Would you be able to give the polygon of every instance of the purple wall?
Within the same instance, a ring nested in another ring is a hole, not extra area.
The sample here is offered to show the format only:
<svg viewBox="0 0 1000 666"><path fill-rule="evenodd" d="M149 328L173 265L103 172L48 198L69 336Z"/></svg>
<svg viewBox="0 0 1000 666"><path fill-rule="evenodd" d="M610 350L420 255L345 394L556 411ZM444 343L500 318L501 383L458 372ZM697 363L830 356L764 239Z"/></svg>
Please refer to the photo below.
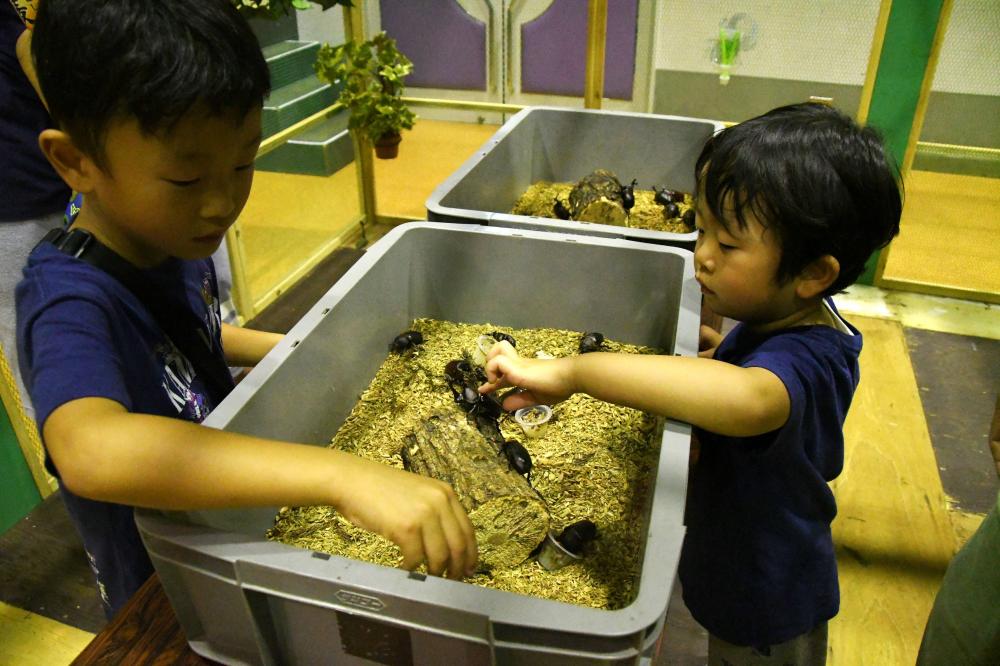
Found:
<svg viewBox="0 0 1000 666"><path fill-rule="evenodd" d="M406 86L474 90L486 90L486 25L470 16L453 0L380 0L381 28L396 40L399 50L414 62L413 73L406 78Z"/></svg>
<svg viewBox="0 0 1000 666"><path fill-rule="evenodd" d="M538 18L521 26L521 91L531 93L582 96L584 92L588 2L584 0L554 0L551 6ZM607 30L604 81L604 97L631 100L635 61L637 18L637 0L611 0L608 4Z"/></svg>

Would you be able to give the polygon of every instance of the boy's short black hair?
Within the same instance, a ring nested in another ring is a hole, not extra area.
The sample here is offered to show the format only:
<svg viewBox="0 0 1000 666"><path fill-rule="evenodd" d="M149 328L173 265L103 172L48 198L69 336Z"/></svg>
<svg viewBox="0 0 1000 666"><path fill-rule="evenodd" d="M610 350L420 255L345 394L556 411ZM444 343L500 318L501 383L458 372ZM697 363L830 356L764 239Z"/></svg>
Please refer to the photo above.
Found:
<svg viewBox="0 0 1000 666"><path fill-rule="evenodd" d="M852 119L831 107L814 102L781 107L723 130L708 141L696 163L697 195L724 227L734 214L739 226L745 229L747 211L777 236L782 252L777 278L782 283L794 277L812 261L830 254L840 262L840 274L824 295L836 293L855 281L864 269L865 262L876 249L884 246L898 233L902 202L898 170L875 129L859 127Z"/></svg>
<svg viewBox="0 0 1000 666"><path fill-rule="evenodd" d="M238 112L241 118L254 107L260 105L270 90L269 72L255 35L229 0L43 0L39 3L31 50L42 90L51 114L81 150L103 166L105 135L111 122L134 117L145 134L167 131L196 104L204 105L211 114Z"/></svg>

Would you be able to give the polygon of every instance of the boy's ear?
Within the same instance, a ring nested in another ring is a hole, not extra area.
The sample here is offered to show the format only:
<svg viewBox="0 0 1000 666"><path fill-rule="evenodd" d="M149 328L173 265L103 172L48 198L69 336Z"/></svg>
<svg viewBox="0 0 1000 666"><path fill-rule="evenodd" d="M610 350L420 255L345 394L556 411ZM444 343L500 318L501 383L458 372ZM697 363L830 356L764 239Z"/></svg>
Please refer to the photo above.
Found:
<svg viewBox="0 0 1000 666"><path fill-rule="evenodd" d="M57 129L46 129L41 132L38 139L40 149L55 170L69 187L78 192L86 194L93 190L93 180L98 167L88 156L77 148L69 135L64 131Z"/></svg>
<svg viewBox="0 0 1000 666"><path fill-rule="evenodd" d="M831 255L825 255L809 263L799 274L796 292L799 297L806 300L814 298L822 294L838 278L840 270L839 261Z"/></svg>

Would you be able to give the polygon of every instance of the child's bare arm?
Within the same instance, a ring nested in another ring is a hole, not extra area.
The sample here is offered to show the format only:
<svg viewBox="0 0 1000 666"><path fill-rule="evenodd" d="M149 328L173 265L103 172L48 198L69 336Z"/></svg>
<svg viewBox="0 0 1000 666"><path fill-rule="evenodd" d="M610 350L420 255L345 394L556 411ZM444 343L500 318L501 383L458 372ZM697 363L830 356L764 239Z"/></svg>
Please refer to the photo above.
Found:
<svg viewBox="0 0 1000 666"><path fill-rule="evenodd" d="M171 509L282 505L331 505L360 527L382 534L401 546L404 567L412 569L425 560L431 573L459 578L471 571L477 557L473 528L451 488L444 483L324 447L285 443L216 430L177 419L130 413L116 402L102 398L82 398L59 406L44 423L44 441L65 485L75 493L88 498L138 506Z"/></svg>
<svg viewBox="0 0 1000 666"><path fill-rule="evenodd" d="M491 352L486 368L489 383L480 390L485 392L505 386L518 386L529 390L505 400L505 408L512 409L540 402L555 402L579 391L608 402L639 409L696 425L710 431L725 435L745 437L769 432L782 426L788 418L790 407L788 393L780 379L770 371L760 368L744 368L706 358L599 353L593 353L553 360L519 358L510 346L500 342Z"/></svg>
<svg viewBox="0 0 1000 666"><path fill-rule="evenodd" d="M259 331L223 323L221 330L223 349L226 361L230 366L247 367L253 367L283 338L282 334Z"/></svg>
<svg viewBox="0 0 1000 666"><path fill-rule="evenodd" d="M714 358L715 351L721 343L724 337L721 333L710 326L702 325L699 331L699 356L705 358Z"/></svg>

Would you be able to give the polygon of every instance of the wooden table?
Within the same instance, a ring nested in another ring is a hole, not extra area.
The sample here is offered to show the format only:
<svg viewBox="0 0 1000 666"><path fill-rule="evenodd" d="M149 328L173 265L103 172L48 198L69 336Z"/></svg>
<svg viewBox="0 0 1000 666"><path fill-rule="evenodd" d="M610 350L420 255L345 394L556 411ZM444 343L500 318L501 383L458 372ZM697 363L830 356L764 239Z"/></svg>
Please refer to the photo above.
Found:
<svg viewBox="0 0 1000 666"><path fill-rule="evenodd" d="M110 624L98 634L82 653L73 661L73 665L109 665L128 664L132 666L157 665L198 666L217 663L201 657L191 650L158 578L155 572L121 610Z"/></svg>

